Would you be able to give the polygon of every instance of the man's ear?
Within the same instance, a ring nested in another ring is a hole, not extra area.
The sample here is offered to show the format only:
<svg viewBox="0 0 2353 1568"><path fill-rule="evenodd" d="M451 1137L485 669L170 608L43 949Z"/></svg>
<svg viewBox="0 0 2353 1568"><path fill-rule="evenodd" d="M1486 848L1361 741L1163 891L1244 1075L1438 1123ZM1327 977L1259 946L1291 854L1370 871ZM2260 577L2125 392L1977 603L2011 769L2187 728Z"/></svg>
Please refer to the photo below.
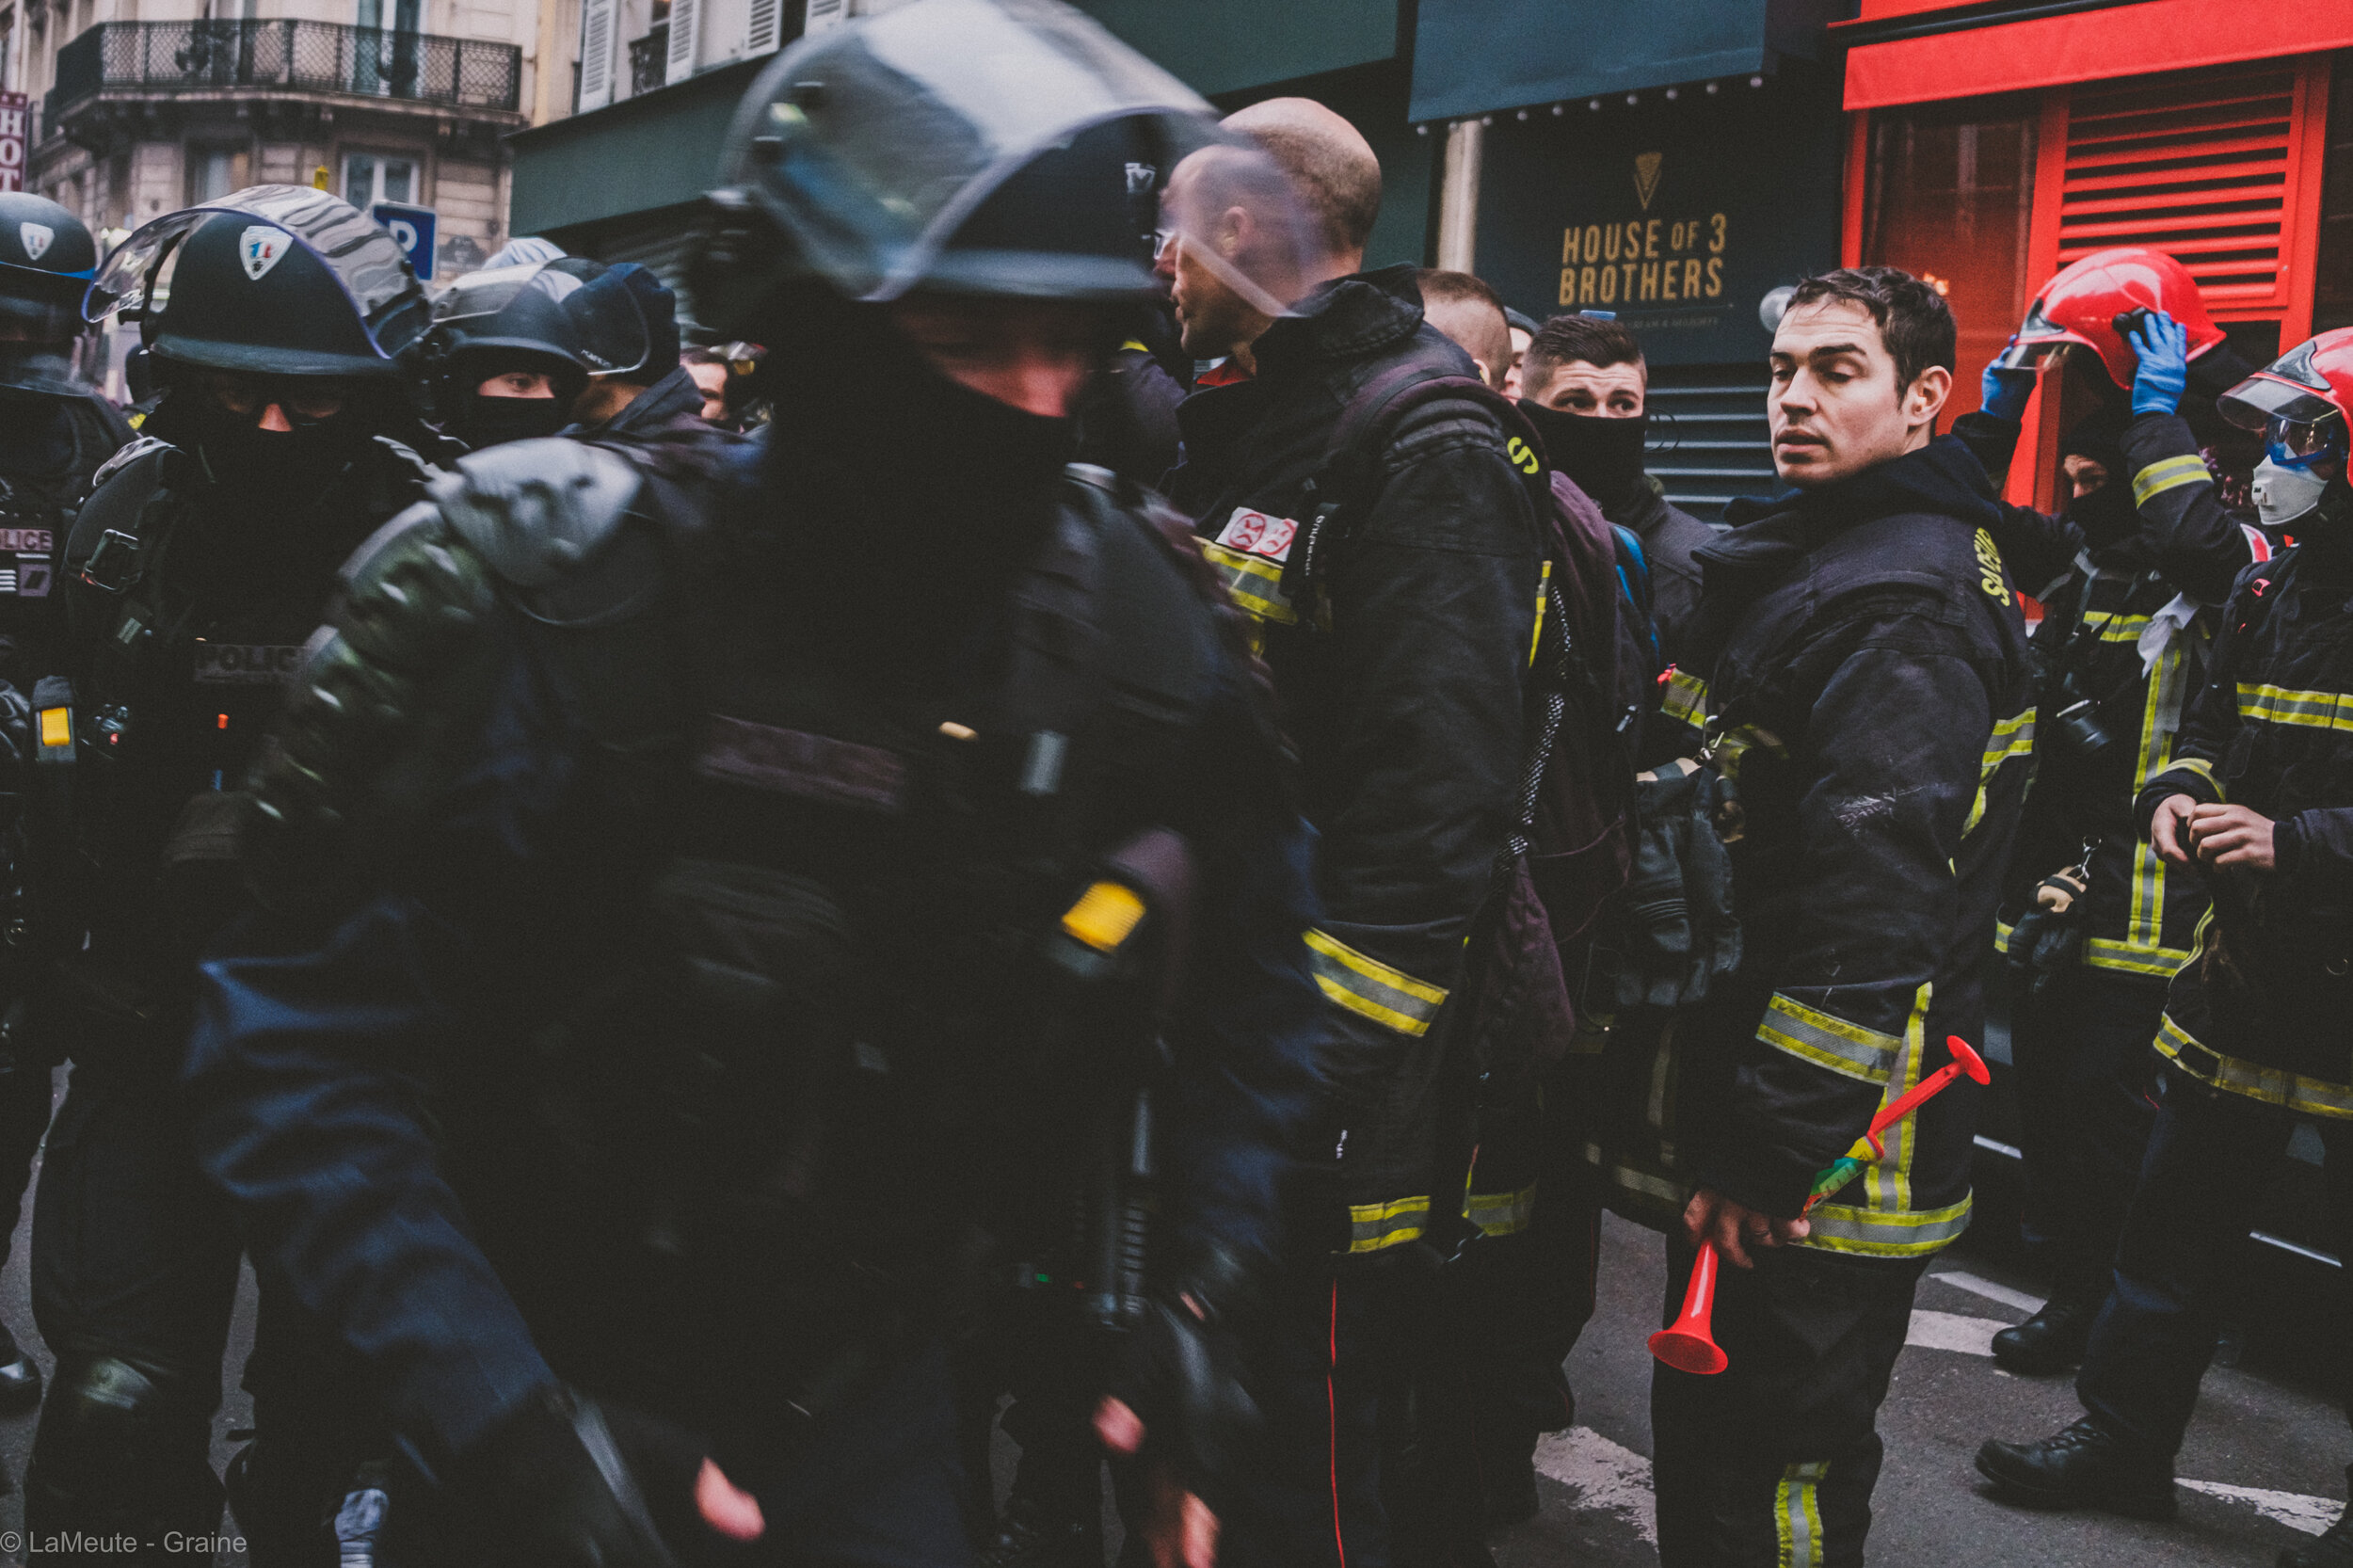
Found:
<svg viewBox="0 0 2353 1568"><path fill-rule="evenodd" d="M1921 372L1906 393L1904 412L1909 426L1932 425L1948 399L1953 386L1952 373L1948 367L1932 366Z"/></svg>
<svg viewBox="0 0 2353 1568"><path fill-rule="evenodd" d="M1251 214L1246 208L1237 205L1227 209L1222 216L1217 226L1218 253L1229 260L1239 257L1248 248L1256 226Z"/></svg>

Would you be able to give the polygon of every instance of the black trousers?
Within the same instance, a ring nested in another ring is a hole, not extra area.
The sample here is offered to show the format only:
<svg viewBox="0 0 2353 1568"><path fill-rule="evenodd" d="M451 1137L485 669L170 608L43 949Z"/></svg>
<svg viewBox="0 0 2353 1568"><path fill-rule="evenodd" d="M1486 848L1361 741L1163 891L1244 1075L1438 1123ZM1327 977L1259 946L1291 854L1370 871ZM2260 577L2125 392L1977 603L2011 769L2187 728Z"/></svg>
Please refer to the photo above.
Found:
<svg viewBox="0 0 2353 1568"><path fill-rule="evenodd" d="M213 1529L219 1519L220 1492L210 1466L211 1419L219 1403L221 1368L237 1283L241 1247L230 1206L197 1172L175 1078L176 1053L161 1049L94 1055L75 1063L50 1140L37 1195L31 1273L35 1320L60 1365L30 1462L27 1523L36 1536L71 1529ZM109 1455L112 1439L92 1440L72 1418L77 1368L104 1358L127 1362L154 1388L152 1409L140 1413L142 1452Z"/></svg>
<svg viewBox="0 0 2353 1568"><path fill-rule="evenodd" d="M1884 1453L1874 1421L1908 1331L1913 1291L1928 1259L1852 1258L1808 1248L1782 1247L1760 1251L1753 1272L1726 1266L1720 1272L1712 1329L1730 1364L1714 1377L1653 1367L1654 1469L1661 1568L1855 1568L1863 1562L1873 1491ZM1661 1322L1672 1321L1681 1306L1695 1251L1678 1236L1668 1238L1668 1287Z"/></svg>
<svg viewBox="0 0 2353 1568"><path fill-rule="evenodd" d="M2257 1204L2284 1160L2297 1117L2283 1109L2213 1088L2170 1070L2116 1257L2112 1285L2095 1325L2076 1389L2085 1408L2137 1447L2168 1457L2178 1450L2195 1405L2200 1383L2217 1347L2220 1312L2233 1294L2234 1266ZM2324 1118L2316 1123L2324 1143L2330 1229L2340 1256L2353 1256L2353 1122ZM2347 1306L2341 1289L2330 1299L2342 1317Z"/></svg>
<svg viewBox="0 0 2353 1568"><path fill-rule="evenodd" d="M1393 1515L1412 1508L1393 1456L1409 1446L1413 1359L1427 1325L1431 1271L1415 1248L1401 1247L1366 1258L1308 1261L1294 1269L1273 1294L1268 1323L1252 1353L1253 1388L1264 1421L1252 1464L1240 1480L1221 1533L1221 1568L1385 1568L1398 1558L1390 1530Z"/></svg>
<svg viewBox="0 0 2353 1568"><path fill-rule="evenodd" d="M2079 966L2056 978L2041 1000L2019 1005L2012 1033L2026 1189L2025 1239L2052 1271L2054 1299L2092 1306L2105 1294L2109 1272L2155 1114L2153 1040L2167 992L2167 981Z"/></svg>

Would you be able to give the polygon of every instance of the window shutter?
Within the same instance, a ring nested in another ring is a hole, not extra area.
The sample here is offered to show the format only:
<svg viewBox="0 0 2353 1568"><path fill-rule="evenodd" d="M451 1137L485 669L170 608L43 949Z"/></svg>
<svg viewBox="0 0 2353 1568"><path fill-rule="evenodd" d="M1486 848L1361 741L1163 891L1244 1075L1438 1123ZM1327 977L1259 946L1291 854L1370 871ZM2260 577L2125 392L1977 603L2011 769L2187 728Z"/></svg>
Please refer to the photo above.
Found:
<svg viewBox="0 0 2353 1568"><path fill-rule="evenodd" d="M843 24L848 18L848 0L807 0L804 32L805 36L817 35Z"/></svg>
<svg viewBox="0 0 2353 1568"><path fill-rule="evenodd" d="M2301 200L2319 139L2299 135L2313 74L2291 58L2077 87L2070 94L2058 221L2058 265L2107 246L2146 245L2175 256L2193 273L2211 310L2234 318L2295 315L2297 296L2310 296L2311 280L2294 276L2311 247L2298 248L2299 230L2312 220Z"/></svg>
<svg viewBox="0 0 2353 1568"><path fill-rule="evenodd" d="M578 109L585 111L605 106L612 102L613 72L613 27L616 0L584 0L581 43Z"/></svg>
<svg viewBox="0 0 2353 1568"><path fill-rule="evenodd" d="M664 76L664 84L677 83L693 74L698 63L701 0L673 0L668 24L667 50Z"/></svg>
<svg viewBox="0 0 2353 1568"><path fill-rule="evenodd" d="M775 51L780 44L781 0L750 0L747 22L745 51L746 56L757 56Z"/></svg>

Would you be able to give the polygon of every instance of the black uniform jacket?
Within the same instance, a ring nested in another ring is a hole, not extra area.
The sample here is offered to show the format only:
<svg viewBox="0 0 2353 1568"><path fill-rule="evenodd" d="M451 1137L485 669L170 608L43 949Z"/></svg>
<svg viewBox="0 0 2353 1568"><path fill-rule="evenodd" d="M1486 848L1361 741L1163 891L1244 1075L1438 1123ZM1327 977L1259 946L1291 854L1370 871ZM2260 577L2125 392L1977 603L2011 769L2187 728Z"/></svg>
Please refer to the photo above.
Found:
<svg viewBox="0 0 2353 1568"><path fill-rule="evenodd" d="M1179 409L1185 454L1169 485L1239 601L1260 621L1286 727L1301 752L1305 812L1320 834L1323 924L1308 936L1320 984L1337 1013L1346 1052L1335 1064L1346 1124L1340 1168L1350 1214L1349 1251L1375 1252L1422 1235L1436 1177L1433 1089L1443 1052L1442 1016L1462 964L1465 937L1503 847L1524 757L1522 696L1537 596L1539 551L1528 492L1505 455L1501 426L1481 406L1446 401L1421 405L1393 434L1374 493L1353 519L1325 580L1325 615L1297 613L1279 584L1306 492L1351 398L1379 374L1416 361L1450 375L1475 374L1463 352L1424 322L1413 268L1400 266L1323 284L1257 340L1256 378L1195 392Z"/></svg>
<svg viewBox="0 0 2353 1568"><path fill-rule="evenodd" d="M1758 506L1735 503L1731 536L1698 552L1705 585L1693 648L1705 681L1688 674L1677 681L1683 710L1705 723L1715 759L1737 794L1741 827L1732 849L1745 956L1740 973L1692 1019L1684 1081L1699 1123L1698 1182L1776 1216L1798 1215L1817 1172L1850 1149L1879 1108L1945 1063L1947 1034L1982 1044L1981 965L2023 795L2034 721L2020 607L1991 534L1998 510L1982 469L1947 438L1839 483ZM1913 1256L1935 1251L1966 1227L1976 1089L1963 1081L1885 1135L1886 1159L1813 1211L1811 1246L1860 1256Z"/></svg>
<svg viewBox="0 0 2353 1568"><path fill-rule="evenodd" d="M2314 1115L2353 1116L2353 540L2317 529L2296 548L2246 570L2226 605L2207 680L2193 700L2170 764L2149 778L2136 805L2143 833L2158 802L2172 794L2243 805L2276 822L2274 871L2200 868L2215 905L2199 929L2195 954L2172 981L2156 1047L2188 1073L2235 1093Z"/></svg>
<svg viewBox="0 0 2353 1568"><path fill-rule="evenodd" d="M1649 571L1655 624L1663 663L1679 664L1684 654L1684 639L1699 607L1701 575L1695 553L1717 538L1717 530L1670 504L1653 478L1641 475L1623 504L1605 509L1610 521L1632 531L1640 539Z"/></svg>
<svg viewBox="0 0 2353 1568"><path fill-rule="evenodd" d="M2169 763L2188 695L2202 685L2221 600L2250 560L2269 559L2274 545L2252 516L2226 509L2189 425L2176 415L2151 413L2134 420L2120 440L2125 458L2115 504L2054 516L2006 504L1994 538L2021 586L2043 600L2044 616L2033 636L2046 678L2040 706L2047 720L2076 700L2090 700L2112 744L2094 757L2065 742L2055 721L2042 725L2011 887L2023 899L2044 875L2083 861L2089 874L2081 924L2083 964L2160 984L2185 962L2208 899L2201 880L2165 864L2133 828L2129 805L2141 781ZM1979 412L1961 417L1955 430L1997 479L2008 469L2020 424ZM2073 696L2056 696L2060 680L2072 677Z"/></svg>

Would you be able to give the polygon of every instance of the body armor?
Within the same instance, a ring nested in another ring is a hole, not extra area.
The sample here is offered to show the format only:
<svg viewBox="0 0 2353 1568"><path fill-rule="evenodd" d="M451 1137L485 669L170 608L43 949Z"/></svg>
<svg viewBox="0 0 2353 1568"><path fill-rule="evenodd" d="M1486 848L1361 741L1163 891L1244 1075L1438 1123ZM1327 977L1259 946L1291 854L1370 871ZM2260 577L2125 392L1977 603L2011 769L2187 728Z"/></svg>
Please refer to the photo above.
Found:
<svg viewBox="0 0 2353 1568"><path fill-rule="evenodd" d="M498 954L528 1054L484 1064L482 1106L531 1103L529 1133L494 1110L465 1146L502 1150L482 1183L484 1243L560 1371L612 1392L599 1352L623 1346L664 1388L625 1391L675 1411L678 1388L706 1390L712 1429L756 1428L779 1396L805 1406L894 1319L942 1297L984 1253L1053 1239L1012 1235L1011 1214L1064 1213L1092 1148L1070 1135L1137 1075L1156 1011L1150 985L1133 969L1102 983L1057 951L1070 917L1119 847L1189 809L1183 768L1219 663L1217 616L1176 553L1099 471L1073 470L1040 551L1016 586L998 660L952 696L896 688L806 642L753 564L727 555L675 492L601 448L545 440L473 454L353 562L337 632L311 650L281 735L258 773L257 860L272 898L315 894L337 865L372 878L465 873L373 865L365 844L462 783L471 763L430 754L435 736L476 734L502 696L478 623L496 615L521 630L560 732L587 739L573 762L581 854L541 857L513 922L529 936ZM598 1215L598 1239L550 1236L548 1214ZM590 1289L617 1266L640 1289Z"/></svg>

